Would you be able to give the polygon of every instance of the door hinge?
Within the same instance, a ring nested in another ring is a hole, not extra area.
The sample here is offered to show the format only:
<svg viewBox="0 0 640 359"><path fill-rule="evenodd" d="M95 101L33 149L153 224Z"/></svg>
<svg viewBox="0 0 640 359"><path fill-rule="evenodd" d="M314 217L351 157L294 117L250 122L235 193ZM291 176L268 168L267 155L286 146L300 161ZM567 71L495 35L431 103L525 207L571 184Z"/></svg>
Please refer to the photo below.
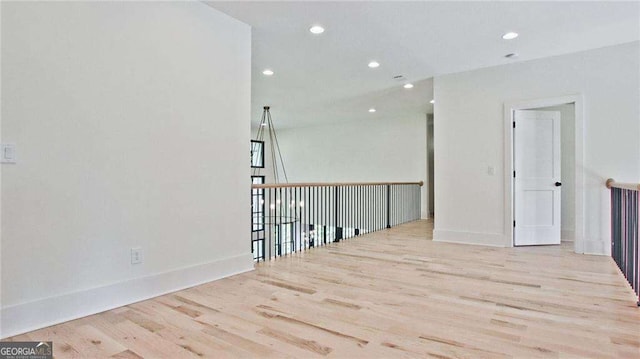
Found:
<svg viewBox="0 0 640 359"><path fill-rule="evenodd" d="M513 174L514 179L516 176L516 172L514 169Z"/></svg>
<svg viewBox="0 0 640 359"><path fill-rule="evenodd" d="M516 222L514 219L513 223L513 227L516 227Z"/></svg>
<svg viewBox="0 0 640 359"><path fill-rule="evenodd" d="M517 122L513 121L513 128L516 128L516 123Z"/></svg>

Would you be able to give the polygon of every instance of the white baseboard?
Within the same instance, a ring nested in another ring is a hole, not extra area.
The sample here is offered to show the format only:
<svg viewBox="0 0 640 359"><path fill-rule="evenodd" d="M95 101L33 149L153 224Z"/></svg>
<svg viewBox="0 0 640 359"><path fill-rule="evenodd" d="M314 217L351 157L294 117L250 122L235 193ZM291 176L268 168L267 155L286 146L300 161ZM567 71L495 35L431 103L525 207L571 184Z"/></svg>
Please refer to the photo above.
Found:
<svg viewBox="0 0 640 359"><path fill-rule="evenodd" d="M2 320L0 331L0 338L4 338L87 316L155 297L202 284L237 274L254 270L253 256L249 253L157 274L132 279L100 287L75 292L2 308L0 316Z"/></svg>
<svg viewBox="0 0 640 359"><path fill-rule="evenodd" d="M611 249L610 242L606 242L601 240L585 240L583 243L583 254L604 255L611 255Z"/></svg>
<svg viewBox="0 0 640 359"><path fill-rule="evenodd" d="M433 240L440 242L458 243L463 244L480 245L498 247L507 247L505 243L505 238L503 234L490 233L470 232L463 231L441 230L437 229L433 231Z"/></svg>
<svg viewBox="0 0 640 359"><path fill-rule="evenodd" d="M562 229L561 232L561 237L562 241L566 241L571 242L575 241L575 231L570 229L568 230Z"/></svg>

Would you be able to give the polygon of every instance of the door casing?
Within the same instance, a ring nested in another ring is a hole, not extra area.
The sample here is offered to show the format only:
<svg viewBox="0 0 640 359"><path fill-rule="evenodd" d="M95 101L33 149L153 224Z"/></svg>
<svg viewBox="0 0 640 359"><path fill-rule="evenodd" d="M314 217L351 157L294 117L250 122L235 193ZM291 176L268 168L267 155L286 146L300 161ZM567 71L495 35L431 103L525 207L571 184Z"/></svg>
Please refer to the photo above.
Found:
<svg viewBox="0 0 640 359"><path fill-rule="evenodd" d="M505 102L504 107L504 184L504 222L505 246L514 247L514 233L513 229L514 211L514 188L513 171L514 145L513 131L514 111L541 108L573 103L575 108L574 124L575 132L575 145L574 149L575 157L575 186L575 231L574 252L579 253L584 253L584 181L583 162L584 156L583 141L583 108L584 104L582 94L576 94L546 98Z"/></svg>

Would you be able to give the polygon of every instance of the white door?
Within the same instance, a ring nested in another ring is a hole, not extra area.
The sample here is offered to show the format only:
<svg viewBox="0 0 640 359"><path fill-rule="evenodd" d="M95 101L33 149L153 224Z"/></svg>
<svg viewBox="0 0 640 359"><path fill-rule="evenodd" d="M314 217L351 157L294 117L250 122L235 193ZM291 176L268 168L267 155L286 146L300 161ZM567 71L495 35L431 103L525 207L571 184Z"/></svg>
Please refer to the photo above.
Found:
<svg viewBox="0 0 640 359"><path fill-rule="evenodd" d="M514 186L515 190L514 207L514 242L515 246L528 245L561 244L561 190L560 113L556 111L543 111L521 110L515 112L514 145Z"/></svg>

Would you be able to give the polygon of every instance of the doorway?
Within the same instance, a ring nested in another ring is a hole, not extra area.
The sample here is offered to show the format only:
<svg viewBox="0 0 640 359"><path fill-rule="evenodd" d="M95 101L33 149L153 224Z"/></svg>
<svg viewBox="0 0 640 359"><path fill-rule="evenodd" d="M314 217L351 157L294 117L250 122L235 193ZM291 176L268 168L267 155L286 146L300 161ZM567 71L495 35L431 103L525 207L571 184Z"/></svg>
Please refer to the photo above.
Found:
<svg viewBox="0 0 640 359"><path fill-rule="evenodd" d="M582 136L582 99L580 95L517 102L505 104L505 231L508 246L556 244L563 242L573 242L576 253L582 253L583 211Z"/></svg>

